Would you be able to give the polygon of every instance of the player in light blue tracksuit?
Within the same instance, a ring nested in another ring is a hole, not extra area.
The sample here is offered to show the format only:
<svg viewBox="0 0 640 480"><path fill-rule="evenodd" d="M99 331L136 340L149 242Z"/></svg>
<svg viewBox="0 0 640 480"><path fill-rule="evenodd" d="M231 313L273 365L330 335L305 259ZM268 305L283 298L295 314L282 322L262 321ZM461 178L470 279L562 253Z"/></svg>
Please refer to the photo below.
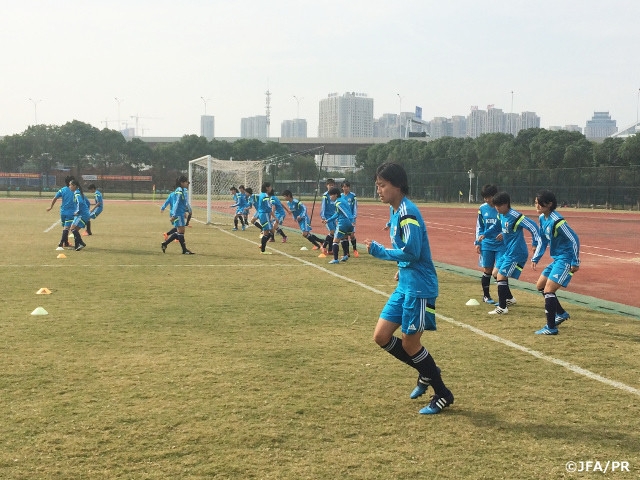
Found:
<svg viewBox="0 0 640 480"><path fill-rule="evenodd" d="M236 208L235 214L233 219L234 225L233 231L238 231L238 220L240 220L242 230L246 229L244 218L244 214L247 207L247 198L245 194L240 192L234 185L230 189L234 203L231 206L231 208Z"/></svg>
<svg viewBox="0 0 640 480"><path fill-rule="evenodd" d="M334 259L328 263L332 264L336 264L340 261L345 262L349 259L349 237L353 231L353 217L350 205L347 200L342 197L340 190L334 186L328 192L331 200L335 208L335 213L322 222L325 223L334 222L336 226L334 236L332 242L332 250ZM341 243L343 250L343 254L342 259L338 260L339 247Z"/></svg>
<svg viewBox="0 0 640 480"><path fill-rule="evenodd" d="M438 280L432 257L425 223L417 206L406 197L409 191L407 174L403 167L394 163L384 163L378 167L376 174L376 189L381 201L392 206L392 214L389 222L391 247L387 248L375 241L365 240L364 244L371 255L377 258L396 262L398 269L396 276L397 286L389 298L380 315L374 333L374 341L394 357L418 371L418 383L409 398L417 398L424 394L431 384L435 392L429 404L420 410L420 414L437 414L454 403L454 396L444 383L434 359L422 344L421 340L424 330L436 330L435 304L438 293ZM401 340L393 334L400 327L402 335Z"/></svg>
<svg viewBox="0 0 640 480"><path fill-rule="evenodd" d="M335 207L329 195L329 190L335 186L335 180L329 177L326 181L327 190L322 196L320 216L329 232L324 240L321 253L318 257L324 258L328 253L328 249L332 242L336 226L334 221L325 221L335 213Z"/></svg>
<svg viewBox="0 0 640 480"><path fill-rule="evenodd" d="M181 175L176 181L177 186L172 194L173 196L172 200L167 202L171 204L170 215L170 219L176 230L165 241L161 243L161 248L164 254L169 243L177 239L182 248L182 253L186 255L193 255L193 252L187 249L184 236L186 223L186 215L191 212L191 208L188 196L188 187L190 183L185 175ZM166 200L165 205L167 204Z"/></svg>
<svg viewBox="0 0 640 480"><path fill-rule="evenodd" d="M482 187L481 194L485 202L479 208L476 223L475 249L478 254L478 264L483 270L483 274L481 278L481 284L483 292L483 302L490 304L496 304L490 294L490 282L493 275L494 279L497 275L496 265L499 261L504 251L505 247L501 231L493 231L487 235L487 231L496 223L499 222L499 215L492 202L492 199L498 192L496 185L487 184ZM483 241L478 240L480 236L484 236Z"/></svg>
<svg viewBox="0 0 640 480"><path fill-rule="evenodd" d="M69 188L69 184L75 178L72 176L67 176L65 179L65 186L57 191L47 211L51 210L59 198L61 199L60 214L61 224L63 229L61 239L56 250L64 250L64 247L69 247L68 236L70 227L73 222L75 209L74 198L74 193Z"/></svg>
<svg viewBox="0 0 640 480"><path fill-rule="evenodd" d="M103 210L103 197L101 192L97 188L95 184L91 184L87 187L87 191L94 194L94 204L90 211L90 220L87 224L86 230L88 235L92 235L91 226L91 220L96 218L100 215Z"/></svg>
<svg viewBox="0 0 640 480"><path fill-rule="evenodd" d="M76 251L82 250L86 245L81 238L80 229L85 228L90 219L90 202L83 192L79 182L74 179L70 181L69 186L70 190L74 193L74 203L75 207L74 214L74 219L69 230L74 237Z"/></svg>
<svg viewBox="0 0 640 480"><path fill-rule="evenodd" d="M357 242L355 234L356 228L356 223L358 212L358 204L356 194L350 190L350 186L351 186L349 181L343 181L341 186L342 190L342 196L347 202L350 206L352 211L353 223L353 231L350 236L350 240L354 255L355 258L360 257L357 249Z"/></svg>
<svg viewBox="0 0 640 480"><path fill-rule="evenodd" d="M532 247L535 248L534 257L541 248L541 241L537 225L526 216L511 208L509 194L504 191L495 195L492 201L500 215L499 221L486 230L485 234L480 236L478 240L483 241L485 237L489 236L501 231L505 245L505 250L500 260L496 265L498 272L497 277L499 304L488 314L508 314L508 305L514 305L516 301L511 292L508 283L509 277L518 279L527 261L529 254L523 231L525 229L529 230L532 236Z"/></svg>
<svg viewBox="0 0 640 480"><path fill-rule="evenodd" d="M537 282L537 288L543 295L545 300L546 326L537 331L536 334L554 335L558 333L558 326L570 317L560 304L555 293L561 287L566 288L572 278L573 274L579 270L580 264L579 254L580 244L578 236L569 226L564 218L556 211L557 203L555 195L549 191L542 191L536 195L535 204L539 218L542 243L541 248L532 258L532 268L535 270L548 245L553 262L543 270Z"/></svg>
<svg viewBox="0 0 640 480"><path fill-rule="evenodd" d="M315 234L311 233L312 229L308 215L306 206L300 201L294 198L292 192L289 190L284 190L282 194L293 217L293 218L298 224L303 236L313 244L312 250L317 250L321 248L322 239L318 238Z"/></svg>
<svg viewBox="0 0 640 480"><path fill-rule="evenodd" d="M258 222L262 231L261 246L261 253L267 255L272 253L266 250L266 243L273 238L273 226L274 210L275 208L271 202L269 192L271 189L271 184L268 182L264 182L261 187L261 193L259 194L256 206L257 212Z"/></svg>

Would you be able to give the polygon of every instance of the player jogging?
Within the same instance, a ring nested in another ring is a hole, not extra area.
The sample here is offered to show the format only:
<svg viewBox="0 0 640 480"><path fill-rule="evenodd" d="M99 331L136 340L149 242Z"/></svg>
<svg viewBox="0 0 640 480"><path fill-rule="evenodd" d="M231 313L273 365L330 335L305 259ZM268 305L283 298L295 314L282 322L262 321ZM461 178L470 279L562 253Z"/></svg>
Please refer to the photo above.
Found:
<svg viewBox="0 0 640 480"><path fill-rule="evenodd" d="M499 231L493 231L487 235L487 230L499 221L499 215L492 202L492 198L498 193L497 186L488 184L482 187L481 194L485 202L479 208L476 223L476 231L475 244L476 252L479 256L478 261L479 266L483 269L483 274L481 278L481 284L483 292L483 302L490 304L497 303L491 298L490 291L490 282L492 277L497 278L497 270L495 266L499 261L504 251L504 245L502 233ZM480 236L485 236L482 241L478 240Z"/></svg>
<svg viewBox="0 0 640 480"><path fill-rule="evenodd" d="M539 219L542 245L537 254L532 257L532 268L536 270L537 263L543 255L548 244L553 261L542 272L537 282L537 288L544 296L546 319L546 325L535 333L541 335L557 335L559 325L571 317L562 307L556 296L557 290L561 287L566 288L571 280L574 273L578 271L580 264L579 253L580 245L578 236L569 226L564 218L556 211L557 203L555 195L549 191L542 191L536 195L535 204Z"/></svg>
<svg viewBox="0 0 640 480"><path fill-rule="evenodd" d="M420 342L424 330L436 330L435 303L438 293L438 279L431 255L426 226L417 206L406 197L409 191L407 174L402 166L392 163L384 163L378 167L375 179L377 192L381 201L391 206L390 232L391 248L387 248L374 241L364 240L370 254L377 258L396 262L398 269L396 274L397 286L382 310L374 331L374 341L386 351L402 362L418 370L418 383L410 395L412 399L423 395L430 384L435 392L429 404L420 410L420 414L437 414L454 403L454 395L444 384L439 370L432 356ZM400 327L402 334L401 340L393 334Z"/></svg>

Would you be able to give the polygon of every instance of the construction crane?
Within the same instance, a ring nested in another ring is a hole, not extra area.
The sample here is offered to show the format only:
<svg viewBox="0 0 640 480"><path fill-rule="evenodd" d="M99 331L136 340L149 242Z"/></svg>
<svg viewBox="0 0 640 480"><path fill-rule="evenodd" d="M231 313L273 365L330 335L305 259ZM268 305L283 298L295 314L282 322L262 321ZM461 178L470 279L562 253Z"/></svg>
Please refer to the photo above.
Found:
<svg viewBox="0 0 640 480"><path fill-rule="evenodd" d="M160 118L152 117L146 117L140 116L138 114L130 116L131 119L135 119L135 129L134 131L136 136L138 135L139 127L139 119L144 119L161 120Z"/></svg>

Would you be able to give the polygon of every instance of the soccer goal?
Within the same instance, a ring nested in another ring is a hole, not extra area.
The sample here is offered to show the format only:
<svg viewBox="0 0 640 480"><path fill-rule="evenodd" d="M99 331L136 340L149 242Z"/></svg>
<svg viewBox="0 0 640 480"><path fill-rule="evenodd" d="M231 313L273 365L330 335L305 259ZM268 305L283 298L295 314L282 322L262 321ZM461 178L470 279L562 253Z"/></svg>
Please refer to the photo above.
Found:
<svg viewBox="0 0 640 480"><path fill-rule="evenodd" d="M221 160L208 155L189 161L190 201L192 208L206 208L207 224L212 223L212 212L217 210L229 212L230 198L230 188L233 186L237 187L241 185L252 188L254 192L259 193L263 181L264 161L241 161Z"/></svg>

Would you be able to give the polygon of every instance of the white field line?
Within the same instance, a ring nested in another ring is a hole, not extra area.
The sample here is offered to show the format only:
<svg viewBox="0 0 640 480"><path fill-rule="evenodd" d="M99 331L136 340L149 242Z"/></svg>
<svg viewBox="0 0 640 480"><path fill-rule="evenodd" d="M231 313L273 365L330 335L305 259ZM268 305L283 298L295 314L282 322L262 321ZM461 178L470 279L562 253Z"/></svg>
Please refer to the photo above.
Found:
<svg viewBox="0 0 640 480"><path fill-rule="evenodd" d="M548 355L518 344L493 334L488 333L480 329L437 313L436 317L451 324L468 330L484 338L525 353L537 358L562 367L574 373L635 395L640 397L640 389L635 388L618 381L612 380L566 361ZM274 251L286 257L297 261L348 282L352 283L372 292L388 298L389 294L363 283L341 275L331 270L295 256L274 249ZM251 243L256 243L248 239L235 235L220 228L223 232Z"/></svg>
<svg viewBox="0 0 640 480"><path fill-rule="evenodd" d="M58 221L56 221L49 227L45 230L44 229L44 233L47 233L57 226L60 226L60 222Z"/></svg>

